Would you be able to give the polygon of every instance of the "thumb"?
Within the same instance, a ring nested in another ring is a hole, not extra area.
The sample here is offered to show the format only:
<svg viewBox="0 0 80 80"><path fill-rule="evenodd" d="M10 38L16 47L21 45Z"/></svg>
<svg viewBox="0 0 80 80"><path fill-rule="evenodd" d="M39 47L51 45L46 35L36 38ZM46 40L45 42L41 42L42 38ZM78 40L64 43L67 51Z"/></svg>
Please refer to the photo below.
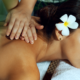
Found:
<svg viewBox="0 0 80 80"><path fill-rule="evenodd" d="M8 14L5 21L4 26L7 26L9 22L10 18L10 14L8 12Z"/></svg>
<svg viewBox="0 0 80 80"><path fill-rule="evenodd" d="M43 29L44 27L44 26L36 22L35 21L35 25L36 29Z"/></svg>

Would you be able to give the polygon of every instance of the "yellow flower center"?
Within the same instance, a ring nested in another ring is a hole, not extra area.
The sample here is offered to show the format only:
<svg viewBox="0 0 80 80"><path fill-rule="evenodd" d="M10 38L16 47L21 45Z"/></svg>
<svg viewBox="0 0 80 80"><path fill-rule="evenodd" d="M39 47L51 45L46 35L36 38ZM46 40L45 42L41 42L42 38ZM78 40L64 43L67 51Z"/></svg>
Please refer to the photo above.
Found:
<svg viewBox="0 0 80 80"><path fill-rule="evenodd" d="M69 23L67 21L66 23L65 21L64 26L67 27Z"/></svg>

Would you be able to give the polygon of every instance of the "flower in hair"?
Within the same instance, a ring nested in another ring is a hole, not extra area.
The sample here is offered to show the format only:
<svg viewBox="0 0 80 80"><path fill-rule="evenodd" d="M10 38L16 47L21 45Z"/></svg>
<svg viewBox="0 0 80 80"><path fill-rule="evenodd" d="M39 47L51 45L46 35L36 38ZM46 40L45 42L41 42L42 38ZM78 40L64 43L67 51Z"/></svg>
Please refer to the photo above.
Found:
<svg viewBox="0 0 80 80"><path fill-rule="evenodd" d="M72 15L69 15L69 18L67 14L65 14L59 19L64 23L59 23L55 24L56 28L60 31L62 32L60 33L64 36L68 36L70 34L69 29L70 28L73 29L77 29L79 25L76 21L75 23L76 19L76 17ZM69 28L68 28L68 27L69 27Z"/></svg>

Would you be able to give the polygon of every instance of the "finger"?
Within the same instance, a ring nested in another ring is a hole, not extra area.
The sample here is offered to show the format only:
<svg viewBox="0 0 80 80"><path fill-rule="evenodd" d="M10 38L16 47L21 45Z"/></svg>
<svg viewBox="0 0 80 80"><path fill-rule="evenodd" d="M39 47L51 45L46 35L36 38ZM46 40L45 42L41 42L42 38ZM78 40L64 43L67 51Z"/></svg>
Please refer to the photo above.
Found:
<svg viewBox="0 0 80 80"><path fill-rule="evenodd" d="M7 26L8 22L9 24L10 17L10 13L8 13L8 14L5 21L4 26Z"/></svg>
<svg viewBox="0 0 80 80"><path fill-rule="evenodd" d="M25 40L25 38L21 38L21 40Z"/></svg>
<svg viewBox="0 0 80 80"><path fill-rule="evenodd" d="M45 26L38 24L36 21L34 24L37 30L38 29L43 29L44 27Z"/></svg>
<svg viewBox="0 0 80 80"><path fill-rule="evenodd" d="M24 25L25 24L21 21L20 25L19 26L18 31L16 33L15 39L19 39L19 37L23 29Z"/></svg>
<svg viewBox="0 0 80 80"><path fill-rule="evenodd" d="M28 28L27 33L30 43L33 44L34 42L31 30L29 29L31 28Z"/></svg>
<svg viewBox="0 0 80 80"><path fill-rule="evenodd" d="M25 36L29 26L29 23L25 23L25 25L23 31L22 36Z"/></svg>
<svg viewBox="0 0 80 80"><path fill-rule="evenodd" d="M28 43L29 43L29 39L26 33L26 36L24 36L25 41Z"/></svg>
<svg viewBox="0 0 80 80"><path fill-rule="evenodd" d="M23 30L22 36L25 36L28 28L26 25Z"/></svg>
<svg viewBox="0 0 80 80"><path fill-rule="evenodd" d="M42 25L36 25L36 27L35 25L36 29L43 29L45 27Z"/></svg>
<svg viewBox="0 0 80 80"><path fill-rule="evenodd" d="M37 40L37 35L36 30L34 25L31 25L31 30L34 40Z"/></svg>
<svg viewBox="0 0 80 80"><path fill-rule="evenodd" d="M21 36L20 37L21 40L25 40L25 38Z"/></svg>
<svg viewBox="0 0 80 80"><path fill-rule="evenodd" d="M17 32L19 27L20 21L18 20L16 20L13 28L11 33L10 38L12 41L14 39L15 35Z"/></svg>
<svg viewBox="0 0 80 80"><path fill-rule="evenodd" d="M8 27L6 35L9 36L13 27L15 20L15 18L11 18L11 20Z"/></svg>

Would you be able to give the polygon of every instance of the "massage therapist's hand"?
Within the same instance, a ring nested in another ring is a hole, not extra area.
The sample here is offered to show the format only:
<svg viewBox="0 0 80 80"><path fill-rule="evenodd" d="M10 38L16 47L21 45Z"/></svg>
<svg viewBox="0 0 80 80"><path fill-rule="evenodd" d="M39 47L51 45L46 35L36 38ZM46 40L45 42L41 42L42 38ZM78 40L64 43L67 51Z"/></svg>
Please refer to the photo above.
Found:
<svg viewBox="0 0 80 80"><path fill-rule="evenodd" d="M31 20L31 15L29 11L24 9L25 8L20 7L22 8L18 7L16 8L11 10L8 14L6 18L6 20L4 26L7 26L8 25L7 33L6 33L8 37L10 34L10 38L12 41L15 37L15 39L19 39L19 38L22 33L22 36L28 35L25 37L25 41L28 43L29 41L32 45L34 41L34 40L38 39L37 38L36 34L37 36L35 28L36 27L37 29L43 29L41 27L37 27L35 26L35 27L31 27L30 29L29 24ZM29 27L29 31L28 29Z"/></svg>
<svg viewBox="0 0 80 80"><path fill-rule="evenodd" d="M23 29L23 31L22 35L24 36L25 35L28 28L30 19L31 19L31 15L30 11L29 11L23 7L22 6L20 7L21 6L17 7L11 10L10 11L7 16L6 19L4 26L6 26L8 23L8 27L6 35L9 36L10 34L10 39L12 40L15 39L13 38L18 39Z"/></svg>
<svg viewBox="0 0 80 80"><path fill-rule="evenodd" d="M21 41L22 40L25 40L27 43L30 42L32 44L35 42L33 41L37 39L36 27L38 29L43 29L44 27L44 26L39 24L40 20L40 18L38 17L32 16L30 22L30 24L28 28L27 32L25 36L20 36ZM26 41L26 40L27 40L28 41Z"/></svg>

